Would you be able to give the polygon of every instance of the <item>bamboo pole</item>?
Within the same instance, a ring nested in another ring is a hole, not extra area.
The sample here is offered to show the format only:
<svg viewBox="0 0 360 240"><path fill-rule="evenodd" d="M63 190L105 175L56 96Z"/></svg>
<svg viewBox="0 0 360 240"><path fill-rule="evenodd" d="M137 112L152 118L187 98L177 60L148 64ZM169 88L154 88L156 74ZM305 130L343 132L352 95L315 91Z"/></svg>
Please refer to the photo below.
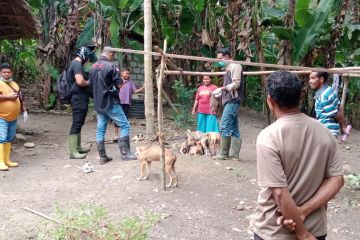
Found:
<svg viewBox="0 0 360 240"><path fill-rule="evenodd" d="M166 190L166 186L165 165L165 154L164 143L163 122L163 118L162 97L162 84L164 76L164 72L166 59L165 52L166 54L167 45L167 41L165 38L164 43L164 54L161 58L160 71L157 83L158 85L158 121L159 139L161 150L161 170L162 168L161 175L161 186L163 190Z"/></svg>
<svg viewBox="0 0 360 240"><path fill-rule="evenodd" d="M227 72L203 72L183 71L174 71L166 70L163 72L167 75L182 75L201 76L221 76L225 74ZM244 75L248 76L267 75L268 75L277 71L251 71L249 72L244 72ZM355 74L343 73L342 76L351 77L360 77L360 72L359 74ZM298 74L309 74L312 72L310 71L288 71L290 72Z"/></svg>
<svg viewBox="0 0 360 240"><path fill-rule="evenodd" d="M183 75L202 76L221 76L225 75L226 72L202 72L184 71L175 71L165 70L165 72L163 72L167 75ZM244 75L251 76L264 75L268 75L277 71L253 71L251 72L244 72ZM291 72L299 74L310 74L311 71L289 71Z"/></svg>
<svg viewBox="0 0 360 240"><path fill-rule="evenodd" d="M164 57L173 58L191 60L203 61L210 62L217 62L221 61L229 63L233 63L240 64L245 66L264 67L268 68L285 69L289 70L310 71L317 71L317 72L321 71L331 73L351 73L360 74L360 67L336 68L327 69L325 68L318 68L306 67L286 65L275 64L263 63L258 63L242 61L228 60L212 58L193 56L164 53ZM106 50L117 52L121 52L139 54L158 56L162 56L162 54L156 52L127 49L115 48L105 47L105 51Z"/></svg>

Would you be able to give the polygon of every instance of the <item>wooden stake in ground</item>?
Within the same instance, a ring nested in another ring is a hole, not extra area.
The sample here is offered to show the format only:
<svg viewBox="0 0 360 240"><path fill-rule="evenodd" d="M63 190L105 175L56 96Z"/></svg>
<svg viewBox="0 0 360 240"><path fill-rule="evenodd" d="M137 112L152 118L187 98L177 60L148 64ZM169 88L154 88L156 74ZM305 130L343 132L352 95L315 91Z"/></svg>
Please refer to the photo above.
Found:
<svg viewBox="0 0 360 240"><path fill-rule="evenodd" d="M166 191L166 184L165 165L165 154L164 143L163 122L163 118L162 97L162 89L163 91L162 84L164 76L164 71L165 67L166 57L164 54L161 58L160 71L157 83L158 87L158 123L159 139L161 150L161 167L162 171L161 172L161 181L162 189ZM167 45L167 41L165 38L164 45L164 51L162 52L166 53Z"/></svg>
<svg viewBox="0 0 360 240"><path fill-rule="evenodd" d="M344 79L344 83L342 95L341 102L341 107L345 113L345 107L346 95L348 90L349 78L345 77Z"/></svg>

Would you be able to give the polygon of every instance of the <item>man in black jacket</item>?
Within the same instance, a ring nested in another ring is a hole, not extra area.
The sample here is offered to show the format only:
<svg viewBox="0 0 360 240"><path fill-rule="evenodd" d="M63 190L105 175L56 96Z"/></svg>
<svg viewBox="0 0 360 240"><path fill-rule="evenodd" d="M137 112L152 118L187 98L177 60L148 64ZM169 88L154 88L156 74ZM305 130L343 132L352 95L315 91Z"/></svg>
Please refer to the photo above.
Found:
<svg viewBox="0 0 360 240"><path fill-rule="evenodd" d="M81 129L85 122L86 117L88 110L89 96L90 98L89 87L90 81L84 77L83 65L90 60L92 62L96 62L96 57L93 51L92 47L83 46L77 49L76 56L71 62L68 67L66 71L68 81L72 84L71 96L72 118L72 125L70 130L69 143L70 154L70 158L77 159L83 159L90 150L89 148L81 148Z"/></svg>
<svg viewBox="0 0 360 240"><path fill-rule="evenodd" d="M90 71L90 78L93 88L93 96L95 107L97 114L97 124L96 139L100 160L100 164L108 163L113 158L107 157L104 142L107 125L110 118L121 128L121 130L118 142L122 160L135 160L136 156L131 152L129 139L130 125L122 109L121 110L118 94L118 89L122 82L122 81L119 77L119 72L116 66L112 61L114 59L115 53L111 51L103 50L100 58L92 67Z"/></svg>

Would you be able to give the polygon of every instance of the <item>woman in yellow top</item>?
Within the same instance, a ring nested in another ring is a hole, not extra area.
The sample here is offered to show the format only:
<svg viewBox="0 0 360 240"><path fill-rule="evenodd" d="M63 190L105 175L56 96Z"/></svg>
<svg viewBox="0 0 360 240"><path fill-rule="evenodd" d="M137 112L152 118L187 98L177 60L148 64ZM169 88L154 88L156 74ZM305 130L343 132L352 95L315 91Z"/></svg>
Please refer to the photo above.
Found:
<svg viewBox="0 0 360 240"><path fill-rule="evenodd" d="M19 87L12 79L12 66L7 63L2 63L0 66L0 171L6 171L10 167L15 167L19 165L17 163L10 160L10 156L11 144L16 134L16 129L17 117L22 110L24 113L24 122L27 118L27 114L21 103L20 98Z"/></svg>

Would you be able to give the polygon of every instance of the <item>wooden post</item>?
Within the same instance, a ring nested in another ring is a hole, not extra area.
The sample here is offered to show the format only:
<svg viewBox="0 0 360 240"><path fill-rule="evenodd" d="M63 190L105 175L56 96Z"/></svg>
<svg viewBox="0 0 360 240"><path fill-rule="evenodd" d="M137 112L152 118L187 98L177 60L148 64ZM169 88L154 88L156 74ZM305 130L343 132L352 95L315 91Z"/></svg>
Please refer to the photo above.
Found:
<svg viewBox="0 0 360 240"><path fill-rule="evenodd" d="M344 77L344 83L342 95L341 102L341 107L345 113L345 104L347 91L348 89L349 79L348 77Z"/></svg>
<svg viewBox="0 0 360 240"><path fill-rule="evenodd" d="M152 135L155 131L155 112L154 99L153 82L152 55L144 55L144 69L145 101L145 107L146 129L146 133ZM152 50L152 0L144 0L144 51L151 52Z"/></svg>
<svg viewBox="0 0 360 240"><path fill-rule="evenodd" d="M165 164L165 154L164 143L163 122L163 117L162 96L162 84L164 76L164 71L165 67L166 57L165 55L162 55L161 60L160 71L159 76L157 81L158 87L158 123L159 139L161 150L161 169L162 167L161 176L161 185L163 190L166 190L166 185ZM164 54L166 53L167 45L167 41L165 38L164 45L164 51L163 49Z"/></svg>

